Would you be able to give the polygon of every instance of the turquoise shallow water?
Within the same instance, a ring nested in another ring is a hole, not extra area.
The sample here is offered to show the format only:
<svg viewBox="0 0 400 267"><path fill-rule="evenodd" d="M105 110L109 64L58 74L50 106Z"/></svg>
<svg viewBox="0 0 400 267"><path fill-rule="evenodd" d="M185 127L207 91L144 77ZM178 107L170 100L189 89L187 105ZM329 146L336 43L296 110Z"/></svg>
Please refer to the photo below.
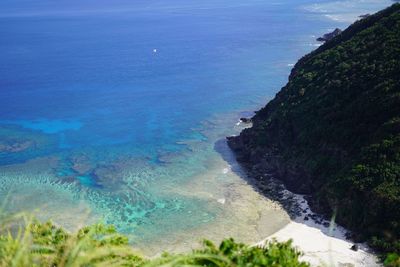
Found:
<svg viewBox="0 0 400 267"><path fill-rule="evenodd" d="M247 115L273 97L286 80L292 65L302 55L318 46L314 38L336 27L343 28L361 14L375 11L388 5L391 1L313 1L309 0L249 1L182 1L72 0L64 1L2 0L0 8L0 195L10 211L35 211L42 220L50 218L70 229L83 224L101 220L115 225L130 236L133 243L150 255L167 248L182 249L201 237L220 238L229 235L252 242L278 229L288 221L287 214L273 203L257 194L232 168L237 168L229 151L221 140L241 129L236 123L240 116Z"/></svg>

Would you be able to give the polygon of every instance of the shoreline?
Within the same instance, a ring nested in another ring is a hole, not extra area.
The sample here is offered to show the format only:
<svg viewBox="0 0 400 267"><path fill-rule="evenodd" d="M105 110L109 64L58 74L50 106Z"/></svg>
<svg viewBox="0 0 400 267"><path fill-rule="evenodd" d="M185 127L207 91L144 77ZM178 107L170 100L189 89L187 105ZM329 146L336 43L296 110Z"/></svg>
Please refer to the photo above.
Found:
<svg viewBox="0 0 400 267"><path fill-rule="evenodd" d="M250 171L248 167L241 164L236 158L237 154L231 147L231 152L235 155L233 161L229 162L232 167L238 165L243 171L241 177L261 195L280 205L287 212L290 217L290 222L274 233L254 244L254 246L262 246L267 242L274 239L281 242L284 242L292 239L293 246L300 250L303 254L300 259L309 263L313 266L348 267L366 266L370 267L379 266L383 266L375 252L364 243L356 243L347 237L351 236L351 231L335 223L333 219L330 221L326 219L325 215L321 213L313 212L306 199L307 195L297 194L289 191L282 181L276 178L271 174ZM251 127L252 123L244 123L239 120L237 126ZM353 244L357 246L357 251L352 249Z"/></svg>
<svg viewBox="0 0 400 267"><path fill-rule="evenodd" d="M329 221L322 219L322 223L319 218L316 220L310 217L321 216L312 212L304 195L294 194L286 190L285 194L291 194L296 200L302 210L303 215L297 215L291 222L275 233L256 244L261 246L270 240L275 239L279 241L286 241L292 238L294 246L303 252L301 259L309 263L313 266L382 266L376 254L365 243L355 243L346 237L350 232L343 227L336 224L333 219ZM356 244L358 248L358 251L353 250L352 246Z"/></svg>
<svg viewBox="0 0 400 267"><path fill-rule="evenodd" d="M206 126L199 132L211 140L212 147L207 148L213 153L204 158L204 165L207 169L195 174L192 178L181 184L181 188L170 187L166 192L187 197L199 197L209 202L209 204L217 207L220 213L208 225L200 225L188 233L184 230L176 232L173 238L164 236L162 242L158 239L149 240L145 249L139 249L143 254L151 258L160 255L164 252L173 253L181 253L200 248L202 239L206 239L218 244L223 240L232 236L236 241L248 244L252 244L280 230L291 222L290 216L286 209L277 201L268 197L257 190L249 180L244 169L237 162L233 153L224 139L227 133L238 132L243 129L243 124L237 126L236 117L242 115L242 111L237 113L233 113L226 124L227 116L215 116L204 122ZM204 143L200 142L189 143L192 150L199 150ZM214 184L210 189L209 184ZM136 248L136 244L131 244Z"/></svg>
<svg viewBox="0 0 400 267"><path fill-rule="evenodd" d="M307 195L296 194L288 190L282 182L271 175L262 175L259 180L254 173L249 172L247 168L241 165L237 162L244 170L244 175L241 177L259 193L284 208L290 217L290 222L274 233L252 245L257 246L262 246L267 242L274 239L281 242L284 242L292 239L293 246L300 250L303 254L300 259L309 263L313 266L358 267L356 266L383 266L376 253L365 243L356 243L347 237L351 236L351 231L335 223L333 219L331 221L327 220L324 214L313 212L306 199ZM357 245L357 251L352 250L353 245Z"/></svg>
<svg viewBox="0 0 400 267"><path fill-rule="evenodd" d="M254 246L262 246L267 242L274 239L281 242L284 242L292 239L293 246L300 250L303 254L300 259L309 263L313 266L349 267L366 266L372 267L377 266L382 266L381 262L374 251L366 243L356 243L347 237L351 236L351 231L335 223L333 218L329 220L321 213L313 212L307 201L307 195L297 194L288 190L281 180L274 178L273 175L266 174L262 175L258 178L257 174L250 171L236 160L235 164L238 164L244 171L242 178L260 194L273 201L280 204L290 216L290 222L274 233L254 244ZM353 245L357 245L357 251L352 249Z"/></svg>

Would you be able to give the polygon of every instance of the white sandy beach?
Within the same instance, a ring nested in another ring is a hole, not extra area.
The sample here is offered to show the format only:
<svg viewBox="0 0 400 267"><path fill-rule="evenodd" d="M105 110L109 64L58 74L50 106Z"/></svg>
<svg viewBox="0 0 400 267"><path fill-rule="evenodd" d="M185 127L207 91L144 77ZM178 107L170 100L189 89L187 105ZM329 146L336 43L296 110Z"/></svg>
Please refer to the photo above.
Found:
<svg viewBox="0 0 400 267"><path fill-rule="evenodd" d="M347 240L345 236L347 231L343 228L339 226L328 227L315 223L312 219L304 220L304 216L312 214L304 197L300 195L295 195L302 209L307 211L303 216L299 216L283 228L259 243L258 245L264 244L265 242L274 238L280 241L286 241L292 238L294 247L295 246L304 253L301 259L308 262L313 266L336 266L340 267L359 266L381 266L376 256L363 244L357 244L359 248L358 251L354 251L350 248L355 244L351 240Z"/></svg>

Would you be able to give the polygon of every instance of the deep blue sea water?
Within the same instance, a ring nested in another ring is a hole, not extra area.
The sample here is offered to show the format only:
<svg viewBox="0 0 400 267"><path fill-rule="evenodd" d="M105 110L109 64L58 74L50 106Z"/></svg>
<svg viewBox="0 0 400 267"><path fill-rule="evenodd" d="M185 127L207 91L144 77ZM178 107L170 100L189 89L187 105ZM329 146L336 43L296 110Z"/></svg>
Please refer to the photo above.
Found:
<svg viewBox="0 0 400 267"><path fill-rule="evenodd" d="M85 214L87 220L102 220L116 225L120 230L133 235L133 239L145 243L162 236L172 242L188 232L217 223L223 225L232 219L214 198L226 189L227 184L240 183L225 172L209 174L216 179L206 185L197 185L211 169L220 167L221 155L215 145L227 135L237 133L241 127L233 127L243 111L253 111L270 100L285 82L292 66L299 57L317 47L316 37L336 27L344 28L359 15L376 11L388 5L389 1L355 1L278 0L272 1L250 0L245 1L207 0L146 0L1 0L0 5L0 193L10 211L39 209L39 216L54 219L68 228L83 220L71 214ZM274 228L284 223L270 218ZM211 196L203 197L203 193L212 191Z"/></svg>

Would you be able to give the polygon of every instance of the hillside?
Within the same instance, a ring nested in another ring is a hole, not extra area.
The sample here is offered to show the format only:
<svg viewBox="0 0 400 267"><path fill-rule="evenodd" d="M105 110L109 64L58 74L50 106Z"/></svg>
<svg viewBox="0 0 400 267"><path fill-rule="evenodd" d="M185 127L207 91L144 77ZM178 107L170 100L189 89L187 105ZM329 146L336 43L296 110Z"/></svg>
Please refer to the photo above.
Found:
<svg viewBox="0 0 400 267"><path fill-rule="evenodd" d="M378 13L356 22L339 35L298 61L292 71L288 82L272 100L253 117L253 127L243 130L240 136L228 138L229 145L236 153L238 159L256 178L267 172L282 180L290 191L312 195L312 208L331 216L335 215L338 222L354 231L356 240L368 240L370 244L381 251L400 253L400 39L400 3L394 5Z"/></svg>

